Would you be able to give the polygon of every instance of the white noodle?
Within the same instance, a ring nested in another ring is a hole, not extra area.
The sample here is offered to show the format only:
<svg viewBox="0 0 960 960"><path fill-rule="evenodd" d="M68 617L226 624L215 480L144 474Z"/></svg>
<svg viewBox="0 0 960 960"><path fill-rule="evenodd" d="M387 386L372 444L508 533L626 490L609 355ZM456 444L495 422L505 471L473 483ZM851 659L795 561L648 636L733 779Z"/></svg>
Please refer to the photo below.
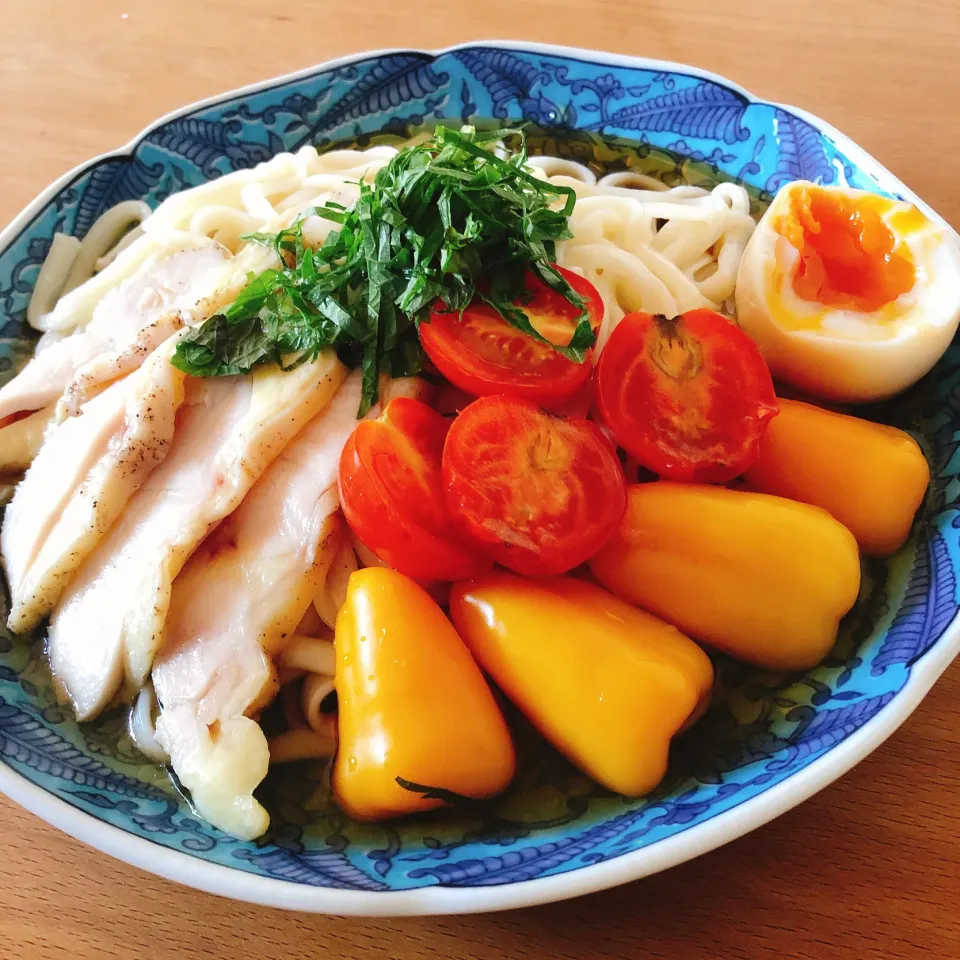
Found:
<svg viewBox="0 0 960 960"><path fill-rule="evenodd" d="M420 377L413 376L398 378L382 378L380 386L380 405L385 408L393 398L405 397L429 404L435 391L432 386Z"/></svg>
<svg viewBox="0 0 960 960"><path fill-rule="evenodd" d="M673 315L699 307L721 308L733 293L739 261L755 225L749 214L750 198L743 186L723 182L709 192L689 185L666 189L663 184L632 171L610 174L591 184L567 167L555 168L563 171L547 177L553 183L573 188L578 199L569 223L572 238L558 244L557 262L586 277L596 287L604 304L604 320L597 339L600 350L624 315L635 310Z"/></svg>
<svg viewBox="0 0 960 960"><path fill-rule="evenodd" d="M143 229L138 225L129 231L109 250L95 262L93 272L97 273L101 271L112 262L122 252L143 235Z"/></svg>
<svg viewBox="0 0 960 960"><path fill-rule="evenodd" d="M545 178L552 178L560 176L565 176L586 184L597 184L596 174L587 166L570 160L547 156L537 156L529 158L529 166L541 172Z"/></svg>
<svg viewBox="0 0 960 960"><path fill-rule="evenodd" d="M607 174L596 182L602 187L623 187L650 190L658 192L662 192L668 189L667 185L651 176L634 171L629 170Z"/></svg>
<svg viewBox="0 0 960 960"><path fill-rule="evenodd" d="M317 733L326 736L335 736L335 727L332 714L324 713L321 708L323 701L336 689L333 675L310 674L304 679L301 691L301 706L304 717L308 726Z"/></svg>
<svg viewBox="0 0 960 960"><path fill-rule="evenodd" d="M44 314L52 310L62 294L66 280L82 246L80 241L73 237L58 233L53 236L50 248L39 272L28 306L26 315L28 324L38 330L45 329L36 322Z"/></svg>
<svg viewBox="0 0 960 960"><path fill-rule="evenodd" d="M352 547L346 538L342 538L336 554L327 570L324 578L315 593L313 603L317 612L326 625L331 629L335 628L337 615L346 598L347 583L351 574L357 570L357 560Z"/></svg>
<svg viewBox="0 0 960 960"><path fill-rule="evenodd" d="M312 604L308 603L307 608L296 627L294 631L294 636L301 635L310 638L314 638L329 639L331 635L330 629L323 623Z"/></svg>
<svg viewBox="0 0 960 960"><path fill-rule="evenodd" d="M73 263L62 290L63 295L68 293L93 276L96 262L115 246L131 228L140 224L152 213L151 208L144 201L124 201L112 207L99 217L89 229L81 244L78 254Z"/></svg>
<svg viewBox="0 0 960 960"><path fill-rule="evenodd" d="M189 231L215 240L236 254L241 244L241 237L257 231L261 224L259 219L245 211L222 205L211 205L198 210L189 220Z"/></svg>
<svg viewBox="0 0 960 960"><path fill-rule="evenodd" d="M300 693L300 686L297 681L301 678L296 678L296 680L282 685L280 693L283 717L288 729L302 729L308 726L303 715Z"/></svg>
<svg viewBox="0 0 960 960"><path fill-rule="evenodd" d="M160 709L152 682L148 681L140 691L130 713L129 729L132 740L140 752L155 762L163 764L169 763L169 755L157 739L155 721Z"/></svg>
<svg viewBox="0 0 960 960"><path fill-rule="evenodd" d="M359 565L365 568L370 567L375 567L388 568L390 565L381 559L361 542L358 538L354 537L352 540L353 549L356 555Z"/></svg>
<svg viewBox="0 0 960 960"><path fill-rule="evenodd" d="M355 198L357 181L371 182L375 175L397 152L393 147L375 147L364 151L340 150L321 155L312 147L306 147L294 154L281 154L250 170L237 171L211 182L169 197L143 225L146 233L169 229L190 230L195 214L203 212L204 235L213 236L219 228L226 235L236 234L239 213L244 215L245 232L274 232L288 225L315 198L342 191L348 197ZM218 215L223 221L218 225Z"/></svg>
<svg viewBox="0 0 960 960"><path fill-rule="evenodd" d="M298 635L294 635L284 648L278 660L280 666L312 673L333 675L335 671L335 654L332 640Z"/></svg>
<svg viewBox="0 0 960 960"><path fill-rule="evenodd" d="M331 736L325 736L310 728L289 729L269 740L270 762L274 764L286 763L311 759L319 759L332 757L336 750L336 739Z"/></svg>

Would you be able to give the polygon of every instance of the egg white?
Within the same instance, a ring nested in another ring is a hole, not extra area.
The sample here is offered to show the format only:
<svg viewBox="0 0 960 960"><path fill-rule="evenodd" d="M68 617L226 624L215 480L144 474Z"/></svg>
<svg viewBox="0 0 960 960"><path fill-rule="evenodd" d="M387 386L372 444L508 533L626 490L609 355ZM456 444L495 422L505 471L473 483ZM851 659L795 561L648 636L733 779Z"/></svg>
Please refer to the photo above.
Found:
<svg viewBox="0 0 960 960"><path fill-rule="evenodd" d="M909 204L891 200L889 208L879 212L894 236L905 244L913 258L916 274L913 288L875 312L842 309L805 300L795 293L792 282L800 254L774 227L775 220L790 207L791 191L812 186L799 180L783 187L761 220L746 247L739 268L736 287L737 322L756 341L774 377L816 397L839 402L865 402L892 396L924 377L947 349L960 322L960 240L954 231L925 217ZM853 199L867 195L862 191L839 187L832 188ZM899 229L909 219L909 229Z"/></svg>

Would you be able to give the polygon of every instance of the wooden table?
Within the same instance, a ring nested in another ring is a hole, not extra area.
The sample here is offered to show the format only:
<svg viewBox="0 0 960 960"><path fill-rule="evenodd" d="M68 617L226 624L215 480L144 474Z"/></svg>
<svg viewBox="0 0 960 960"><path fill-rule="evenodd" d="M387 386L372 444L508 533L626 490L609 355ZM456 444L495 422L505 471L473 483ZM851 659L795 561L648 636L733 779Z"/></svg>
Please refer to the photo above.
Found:
<svg viewBox="0 0 960 960"><path fill-rule="evenodd" d="M627 887L572 902L497 916L391 921L298 916L221 900L148 876L85 847L0 798L0 958L6 960L148 958L152 960L300 960L304 958L686 958L754 960L761 957L956 960L960 955L960 728L960 663L954 664L906 726L843 781L763 829L692 863ZM349 52L388 46L437 47L469 39L510 36L685 61L722 73L764 97L801 104L853 136L959 228L960 3L955 0L811 0L787 3L764 0L483 0L462 3L431 0L271 3L260 0L2 0L0 18L0 222L8 220L51 180L80 161L125 142L152 119L187 102Z"/></svg>

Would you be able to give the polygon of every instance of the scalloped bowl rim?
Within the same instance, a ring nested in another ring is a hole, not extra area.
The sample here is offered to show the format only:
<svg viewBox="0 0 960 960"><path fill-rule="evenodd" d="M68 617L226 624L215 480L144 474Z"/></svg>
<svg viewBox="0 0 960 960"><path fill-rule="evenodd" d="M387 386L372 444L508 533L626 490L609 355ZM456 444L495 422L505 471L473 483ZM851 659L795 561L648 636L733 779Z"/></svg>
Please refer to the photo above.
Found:
<svg viewBox="0 0 960 960"><path fill-rule="evenodd" d="M637 850L553 876L487 887L455 888L437 885L402 891L354 891L312 886L257 875L202 860L138 837L82 811L42 789L0 761L0 790L22 807L71 836L115 858L159 876L196 889L242 901L283 909L348 916L399 916L461 914L510 909L547 903L608 889L665 870L717 848L761 826L822 790L871 753L911 715L928 691L960 651L960 613L915 667L896 696L867 723L815 761L762 793L680 833ZM481 46L579 58L588 57L595 62L682 74L710 81L737 92L749 102L774 106L801 118L831 138L853 162L891 189L913 202L939 223L951 226L879 162L838 129L803 109L758 98L736 83L709 71L681 63L566 46L519 41L479 40L435 50L391 48L355 53L219 94L183 106L153 121L123 146L86 161L59 177L35 198L0 233L0 250L5 249L24 227L59 191L87 170L109 159L132 155L142 140L158 127L194 110L378 56L409 52L438 56L460 49Z"/></svg>

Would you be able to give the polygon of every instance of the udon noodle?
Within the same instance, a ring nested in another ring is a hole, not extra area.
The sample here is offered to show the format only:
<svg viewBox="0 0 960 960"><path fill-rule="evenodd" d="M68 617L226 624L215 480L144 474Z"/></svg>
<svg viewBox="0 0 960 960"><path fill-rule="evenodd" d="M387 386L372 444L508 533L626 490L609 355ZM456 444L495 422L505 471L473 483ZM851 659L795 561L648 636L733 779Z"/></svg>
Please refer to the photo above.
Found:
<svg viewBox="0 0 960 960"><path fill-rule="evenodd" d="M558 263L585 275L600 292L606 312L598 340L600 350L625 313L640 310L672 316L697 307L722 308L734 292L738 264L755 224L749 213L749 196L742 186L723 182L710 191L691 186L668 187L652 178L630 171L616 172L598 179L588 167L568 160L535 157L529 162L553 183L572 187L578 199L569 223L573 238L558 245Z"/></svg>
<svg viewBox="0 0 960 960"><path fill-rule="evenodd" d="M281 154L251 170L239 171L169 197L154 213L139 200L120 204L98 219L82 242L58 234L40 271L27 321L48 337L59 338L84 328L104 294L145 265L212 239L231 253L235 265L254 274L275 262L273 251L246 238L253 233L277 233L315 206L331 202L347 206L358 198L361 182L369 183L398 151L388 146L323 153L308 145L295 153ZM673 315L698 307L724 308L733 294L737 267L754 225L745 188L724 182L709 190L691 186L668 187L654 178L629 170L598 177L587 165L552 157L532 157L529 163L539 177L575 190L577 201L569 225L573 237L558 244L558 263L587 277L602 295L605 313L597 344L600 350L625 314L636 310ZM335 689L332 632L350 573L372 559L343 536L332 558L328 556L312 608L276 662L286 730L269 741L273 763L332 755L336 742L336 721L323 704ZM136 701L131 716L131 733L146 756L162 761L165 755L155 736L156 696L148 685ZM319 246L335 224L309 213L302 224L305 243Z"/></svg>

